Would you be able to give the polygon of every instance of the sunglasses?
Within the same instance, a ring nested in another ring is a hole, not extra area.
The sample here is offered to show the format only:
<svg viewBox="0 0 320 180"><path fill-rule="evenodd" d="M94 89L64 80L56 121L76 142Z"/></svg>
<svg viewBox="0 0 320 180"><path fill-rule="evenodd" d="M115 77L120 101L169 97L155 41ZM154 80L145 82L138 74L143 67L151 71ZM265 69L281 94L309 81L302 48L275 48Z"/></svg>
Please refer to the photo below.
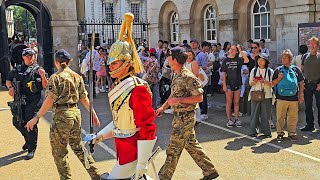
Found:
<svg viewBox="0 0 320 180"><path fill-rule="evenodd" d="M255 46L251 48L256 49L259 47Z"/></svg>

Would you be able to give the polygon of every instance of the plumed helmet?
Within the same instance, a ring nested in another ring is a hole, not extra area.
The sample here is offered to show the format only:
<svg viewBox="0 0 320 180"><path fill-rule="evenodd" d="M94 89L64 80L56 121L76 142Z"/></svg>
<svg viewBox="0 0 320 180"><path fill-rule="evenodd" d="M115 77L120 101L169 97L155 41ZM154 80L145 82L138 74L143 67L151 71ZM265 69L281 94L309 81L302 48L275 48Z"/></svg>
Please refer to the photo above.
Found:
<svg viewBox="0 0 320 180"><path fill-rule="evenodd" d="M112 44L108 58L108 63L106 64L110 65L113 62L120 60L121 60L125 61L124 65L130 63L131 65L134 69L134 73L138 73L143 72L143 67L140 60L134 43L132 39L132 31L134 16L132 13L125 13L123 22L122 23L121 28L118 39L115 43ZM109 73L112 74L112 72ZM124 67L119 67L122 68Z"/></svg>

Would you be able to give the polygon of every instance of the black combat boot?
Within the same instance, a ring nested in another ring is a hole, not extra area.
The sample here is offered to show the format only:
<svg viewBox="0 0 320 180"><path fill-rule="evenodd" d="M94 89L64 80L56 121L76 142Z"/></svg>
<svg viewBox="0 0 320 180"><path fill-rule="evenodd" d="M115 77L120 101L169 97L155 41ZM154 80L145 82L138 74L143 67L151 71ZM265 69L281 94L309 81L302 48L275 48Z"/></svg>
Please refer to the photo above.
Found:
<svg viewBox="0 0 320 180"><path fill-rule="evenodd" d="M210 180L215 179L219 176L218 172L215 172L207 176L205 176L201 179L199 180Z"/></svg>

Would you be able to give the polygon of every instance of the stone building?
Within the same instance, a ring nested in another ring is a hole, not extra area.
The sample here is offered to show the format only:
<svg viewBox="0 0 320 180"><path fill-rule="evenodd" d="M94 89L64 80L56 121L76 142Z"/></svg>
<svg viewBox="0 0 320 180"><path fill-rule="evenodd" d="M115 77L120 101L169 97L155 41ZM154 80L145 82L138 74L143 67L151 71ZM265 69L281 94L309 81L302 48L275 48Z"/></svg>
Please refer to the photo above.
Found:
<svg viewBox="0 0 320 180"><path fill-rule="evenodd" d="M1 31L0 40L0 58L1 62L8 57L8 30L6 26L7 22L5 14L5 9L13 5L20 6L26 8L33 15L36 20L37 36L38 45L39 49L39 61L44 67L49 74L53 73L53 59L54 51L60 48L63 48L70 52L75 59L77 56L78 30L77 3L78 5L79 0L32 0L0 0L0 27ZM73 61L71 65L76 69L78 68L77 61Z"/></svg>
<svg viewBox="0 0 320 180"><path fill-rule="evenodd" d="M135 17L135 23L146 22L147 16L147 0L85 0L85 15L84 19L86 19L85 24L89 24L93 22L100 25L91 26L87 25L83 28L85 32L81 32L80 38L85 41L87 36L94 31L99 38L96 39L101 43L105 42L110 45L115 41L115 37L117 37L121 22L123 18L123 14L127 12L132 12ZM134 26L133 32L136 40L140 41L145 37L139 37L142 36L138 29Z"/></svg>
<svg viewBox="0 0 320 180"><path fill-rule="evenodd" d="M280 56L281 50L289 48L296 54L298 49L298 24L303 23L314 23L319 21L320 12L319 11L320 0L159 0L155 1L148 1L148 19L150 23L150 45L156 45L158 39L167 40L172 43L181 45L183 40L189 40L195 38L201 41L205 40L214 43L220 42L222 44L226 41L242 44L246 46L246 40L251 39L258 42L262 37L267 41L266 45L270 50L270 57L273 64L280 62Z"/></svg>

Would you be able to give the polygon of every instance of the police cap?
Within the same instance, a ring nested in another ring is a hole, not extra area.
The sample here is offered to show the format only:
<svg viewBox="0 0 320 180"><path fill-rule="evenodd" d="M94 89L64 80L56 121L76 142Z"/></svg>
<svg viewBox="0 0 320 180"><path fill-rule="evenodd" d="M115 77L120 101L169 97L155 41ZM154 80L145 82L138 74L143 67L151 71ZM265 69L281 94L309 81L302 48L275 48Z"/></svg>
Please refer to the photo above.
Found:
<svg viewBox="0 0 320 180"><path fill-rule="evenodd" d="M34 50L31 48L25 48L24 50L23 48L22 55L23 56L35 55L36 54Z"/></svg>
<svg viewBox="0 0 320 180"><path fill-rule="evenodd" d="M55 54L55 58L60 58L68 60L71 60L72 58L70 54L65 50L63 49L59 49Z"/></svg>

